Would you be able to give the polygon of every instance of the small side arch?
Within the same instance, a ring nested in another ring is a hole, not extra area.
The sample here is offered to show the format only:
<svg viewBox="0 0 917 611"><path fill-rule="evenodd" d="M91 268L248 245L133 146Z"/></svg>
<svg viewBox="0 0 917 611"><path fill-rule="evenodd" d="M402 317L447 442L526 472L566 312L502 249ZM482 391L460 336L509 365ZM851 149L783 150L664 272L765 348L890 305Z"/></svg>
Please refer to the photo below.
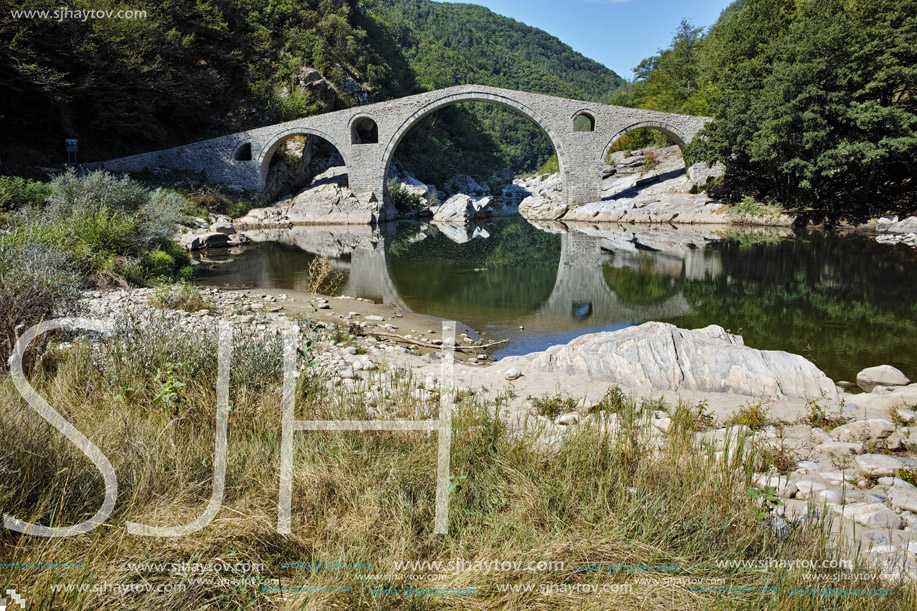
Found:
<svg viewBox="0 0 917 611"><path fill-rule="evenodd" d="M630 125L620 130L612 136L605 146L600 159L605 160L614 143L620 138L629 132L641 128L652 128L661 131L674 140L677 145L684 151L686 144L686 139L682 133L675 127L667 123L655 121L642 121Z"/></svg>
<svg viewBox="0 0 917 611"><path fill-rule="evenodd" d="M250 141L247 142L244 142L236 148L233 157L235 161L252 161L252 145Z"/></svg>
<svg viewBox="0 0 917 611"><path fill-rule="evenodd" d="M581 110L572 115L572 126L574 132L595 132L596 122L593 114L585 110Z"/></svg>
<svg viewBox="0 0 917 611"><path fill-rule="evenodd" d="M259 166L259 188L263 190L265 188L270 167L270 161L279 146L291 136L298 135L307 135L323 139L335 147L343 159L349 175L351 168L351 162L348 155L350 149L337 142L327 134L316 129L310 128L289 128L273 134L262 148L257 158Z"/></svg>
<svg viewBox="0 0 917 611"><path fill-rule="evenodd" d="M350 121L351 144L376 144L379 140L378 127L376 122L371 117L363 115L357 115Z"/></svg>

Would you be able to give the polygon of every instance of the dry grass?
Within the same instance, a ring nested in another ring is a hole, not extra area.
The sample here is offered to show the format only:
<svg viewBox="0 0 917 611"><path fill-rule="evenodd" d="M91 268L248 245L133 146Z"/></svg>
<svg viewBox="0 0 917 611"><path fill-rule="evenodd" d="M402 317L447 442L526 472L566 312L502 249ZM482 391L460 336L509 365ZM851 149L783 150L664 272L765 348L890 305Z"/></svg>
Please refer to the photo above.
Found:
<svg viewBox="0 0 917 611"><path fill-rule="evenodd" d="M84 536L42 540L0 529L0 562L83 562L85 570L1 572L5 582L27 596L31 608L87 610L160 609L757 609L766 608L913 609L914 589L898 589L893 597L789 596L787 587L814 587L791 569L720 568L719 561L832 558L820 524L794 526L790 537L780 540L756 514L746 495L752 466L736 455L719 461L696 441L697 410L680 407L672 411L673 433L658 447L642 434L640 408L623 396L614 398L623 433L615 437L597 427L581 426L558 445L546 444L536 431L512 435L491 408L471 396L463 398L455 413L449 535L433 535L437 438L425 433L296 433L292 536L276 533L280 426L280 358L276 342L254 346L240 335L232 390L226 496L220 513L207 528L186 537L167 539L126 535L125 521L174 526L198 516L209 498L212 478L215 362L211 339L181 336L181 332L148 322L127 326L101 350L81 344L31 374L34 385L111 459L119 478L119 504L107 524ZM79 452L24 405L8 380L0 381L0 510L20 518L48 525L71 525L97 510L103 487L97 472ZM276 594L257 585L195 585L170 593L52 593L51 584L178 583L183 576L137 569L132 563L217 562L263 564L266 584L352 588L347 592ZM411 581L360 579L366 574L396 573L396 561L564 561L565 570L480 572L469 569ZM298 418L359 413L365 408L305 369L300 380ZM666 577L723 578L728 586L778 586L783 593L701 592L663 581ZM574 570L577 564L678 565L678 573L593 573ZM475 596L384 596L372 591L379 587L474 588ZM576 585L631 584L631 592L613 594L539 593L544 583ZM171 406L155 400L169 363L183 384ZM372 563L372 570L289 570L282 563ZM390 398L407 414L420 410L407 393L406 373L400 373ZM502 592L503 584L531 585L535 591ZM878 587L875 583L839 582L831 587Z"/></svg>

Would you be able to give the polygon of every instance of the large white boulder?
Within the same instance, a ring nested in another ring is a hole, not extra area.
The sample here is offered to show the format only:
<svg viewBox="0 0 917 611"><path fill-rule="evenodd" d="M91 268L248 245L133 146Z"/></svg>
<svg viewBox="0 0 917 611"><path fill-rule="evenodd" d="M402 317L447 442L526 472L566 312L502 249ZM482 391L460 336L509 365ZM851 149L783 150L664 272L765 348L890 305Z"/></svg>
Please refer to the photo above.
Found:
<svg viewBox="0 0 917 611"><path fill-rule="evenodd" d="M896 368L889 365L881 365L864 369L857 374L857 385L866 392L870 392L877 386L906 386L910 381L901 371Z"/></svg>
<svg viewBox="0 0 917 611"><path fill-rule="evenodd" d="M370 195L356 196L349 188L331 183L326 183L303 190L293 197L285 214L292 224L374 224L392 217L394 211L387 205Z"/></svg>
<svg viewBox="0 0 917 611"><path fill-rule="evenodd" d="M461 193L451 197L440 205L431 209L434 213L433 220L442 223L454 223L465 224L477 219L486 217L492 214L491 208L492 198L488 197L477 198Z"/></svg>
<svg viewBox="0 0 917 611"><path fill-rule="evenodd" d="M545 351L503 360L522 369L559 373L627 387L715 392L774 398L792 397L838 401L838 393L834 382L804 357L781 351L762 351L745 346L741 337L729 334L721 327L713 325L701 329L684 330L667 323L650 322L616 331L583 335L564 345L553 346Z"/></svg>
<svg viewBox="0 0 917 611"><path fill-rule="evenodd" d="M528 219L541 220L554 220L564 216L568 209L567 205L561 201L537 195L532 195L523 199L518 208L520 214Z"/></svg>

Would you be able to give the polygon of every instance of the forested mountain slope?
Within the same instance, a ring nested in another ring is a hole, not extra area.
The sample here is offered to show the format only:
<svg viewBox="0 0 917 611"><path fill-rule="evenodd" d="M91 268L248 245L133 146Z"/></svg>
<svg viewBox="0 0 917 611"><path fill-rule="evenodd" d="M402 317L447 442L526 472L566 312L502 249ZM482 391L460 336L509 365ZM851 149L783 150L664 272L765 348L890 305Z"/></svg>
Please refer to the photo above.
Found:
<svg viewBox="0 0 917 611"><path fill-rule="evenodd" d="M59 4L51 0L11 0L0 14L0 157L4 173L25 167L63 162L63 138L79 138L82 162L150 150L257 126L456 84L477 83L587 99L607 97L624 82L612 71L580 55L549 34L473 5L435 3L428 0L267 0L143 0L127 4L108 2L104 8L146 11L143 19L55 19ZM422 125L406 141L400 156L423 174L425 164L440 174L463 171L483 175L501 166L530 167L551 154L545 138L530 123L504 111L452 109ZM73 0L70 11L99 9L92 0ZM50 11L45 18L12 14L12 10Z"/></svg>

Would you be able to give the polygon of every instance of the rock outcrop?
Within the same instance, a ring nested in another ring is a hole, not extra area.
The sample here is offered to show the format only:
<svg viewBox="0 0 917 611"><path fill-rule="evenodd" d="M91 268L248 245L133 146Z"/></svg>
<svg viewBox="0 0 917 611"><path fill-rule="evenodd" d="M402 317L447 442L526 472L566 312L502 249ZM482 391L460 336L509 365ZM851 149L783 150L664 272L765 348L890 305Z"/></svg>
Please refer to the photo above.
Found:
<svg viewBox="0 0 917 611"><path fill-rule="evenodd" d="M904 244L911 247L917 248L917 216L908 217L903 220L899 220L899 216L893 215L880 218L877 223L876 228L879 235L875 238L878 242L886 244Z"/></svg>
<svg viewBox="0 0 917 611"><path fill-rule="evenodd" d="M519 213L531 220L560 220L567 222L646 224L676 223L681 224L729 224L741 220L746 224L765 224L773 226L791 226L794 219L787 216L764 219L732 219L729 206L711 199L707 192L697 192L717 182L722 176L722 166L693 165L686 172L680 150L677 146L665 147L654 147L632 152L617 152L611 155L603 171L602 200L581 205L569 205L564 202L561 174L543 175L517 180L514 184L528 193L519 206Z"/></svg>
<svg viewBox="0 0 917 611"><path fill-rule="evenodd" d="M740 336L728 334L723 328L715 325L693 330L680 329L668 323L650 322L617 331L583 335L564 345L551 346L547 351L506 359L508 365L523 369L560 373L626 387L717 392L772 398L794 397L798 398L839 400L836 385L813 364L801 356L781 351L762 351L745 346Z"/></svg>
<svg viewBox="0 0 917 611"><path fill-rule="evenodd" d="M251 210L247 215L235 221L236 226L245 229L260 229L290 227L297 225L317 224L330 225L367 225L374 224L394 218L396 212L390 204L378 201L370 195L356 196L346 185L346 170L342 167L336 166L315 177L312 184L295 195L281 200L273 206Z"/></svg>
<svg viewBox="0 0 917 611"><path fill-rule="evenodd" d="M451 197L442 204L431 208L433 215L433 220L442 223L448 223L467 224L474 220L486 218L492 216L491 204L493 198L487 197L474 198L466 194L461 193Z"/></svg>

